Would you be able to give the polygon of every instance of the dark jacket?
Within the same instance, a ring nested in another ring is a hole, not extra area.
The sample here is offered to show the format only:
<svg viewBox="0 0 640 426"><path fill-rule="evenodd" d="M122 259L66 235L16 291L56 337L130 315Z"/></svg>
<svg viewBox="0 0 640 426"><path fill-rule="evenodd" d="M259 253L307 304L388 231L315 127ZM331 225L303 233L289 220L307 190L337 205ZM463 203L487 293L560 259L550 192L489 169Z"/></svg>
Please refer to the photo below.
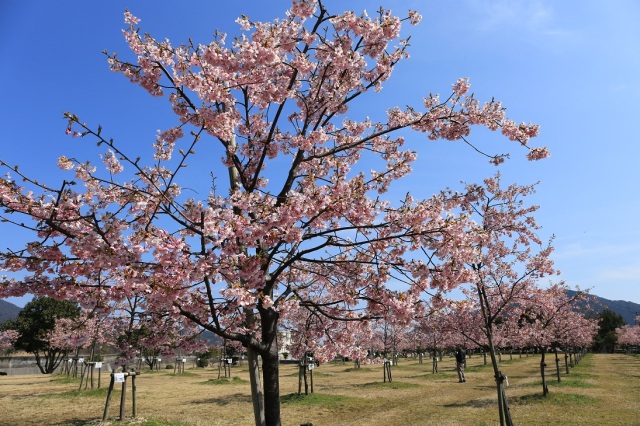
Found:
<svg viewBox="0 0 640 426"><path fill-rule="evenodd" d="M465 349L457 349L455 353L456 361L458 363L463 363L465 362L466 354L464 350Z"/></svg>

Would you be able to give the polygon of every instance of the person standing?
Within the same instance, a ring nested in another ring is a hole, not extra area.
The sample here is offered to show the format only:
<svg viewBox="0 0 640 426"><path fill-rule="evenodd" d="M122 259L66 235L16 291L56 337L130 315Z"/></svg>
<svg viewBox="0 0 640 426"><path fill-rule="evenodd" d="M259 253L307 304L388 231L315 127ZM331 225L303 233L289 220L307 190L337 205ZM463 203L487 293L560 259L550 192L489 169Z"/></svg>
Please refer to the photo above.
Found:
<svg viewBox="0 0 640 426"><path fill-rule="evenodd" d="M457 347L455 352L456 364L457 371L459 379L459 383L463 383L466 382L464 371L466 360L466 353L464 349L460 347Z"/></svg>

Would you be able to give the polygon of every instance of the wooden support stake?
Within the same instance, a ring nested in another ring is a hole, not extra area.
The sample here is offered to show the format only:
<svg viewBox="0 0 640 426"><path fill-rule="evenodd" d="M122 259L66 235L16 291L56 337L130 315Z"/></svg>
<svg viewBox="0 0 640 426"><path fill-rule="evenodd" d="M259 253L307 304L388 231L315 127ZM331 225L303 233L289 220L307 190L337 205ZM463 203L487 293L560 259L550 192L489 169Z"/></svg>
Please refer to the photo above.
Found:
<svg viewBox="0 0 640 426"><path fill-rule="evenodd" d="M136 375L141 374L137 372L112 373L111 374L111 380L108 393L102 420L106 421L109 409L114 386L115 384L115 378L116 374L122 374L123 376L122 389L120 402L119 419L120 421L124 420L125 416L126 383L128 377L132 376L132 410L134 419L137 415L136 398Z"/></svg>
<svg viewBox="0 0 640 426"><path fill-rule="evenodd" d="M114 388L114 380L115 382L114 374L112 373L107 397L104 411L102 421L106 421L111 400L113 388Z"/></svg>
<svg viewBox="0 0 640 426"><path fill-rule="evenodd" d="M136 416L136 384L135 379L136 381L136 376L135 373L132 377L132 412L134 419Z"/></svg>
<svg viewBox="0 0 640 426"><path fill-rule="evenodd" d="M91 390L94 390L94 370L95 362L91 362L93 363L90 363L90 372L91 386Z"/></svg>
<svg viewBox="0 0 640 426"><path fill-rule="evenodd" d="M81 378L79 386L78 391L82 390L82 387L85 375L85 372L84 367L81 374Z"/></svg>
<svg viewBox="0 0 640 426"><path fill-rule="evenodd" d="M120 405L120 411L119 420L121 421L124 419L125 415L125 405L126 387L127 375L125 375L124 380L122 384L121 398Z"/></svg>

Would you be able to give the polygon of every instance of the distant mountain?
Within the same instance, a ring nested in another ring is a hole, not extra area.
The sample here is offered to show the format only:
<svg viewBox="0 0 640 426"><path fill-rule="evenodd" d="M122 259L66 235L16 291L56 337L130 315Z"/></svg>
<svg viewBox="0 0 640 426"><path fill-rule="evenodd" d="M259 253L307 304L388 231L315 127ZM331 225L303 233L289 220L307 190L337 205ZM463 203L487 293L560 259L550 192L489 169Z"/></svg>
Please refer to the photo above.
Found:
<svg viewBox="0 0 640 426"><path fill-rule="evenodd" d="M3 322L7 320L15 319L18 315L21 310L22 309L17 306L4 300L0 300L0 322Z"/></svg>
<svg viewBox="0 0 640 426"><path fill-rule="evenodd" d="M638 315L640 315L640 304L627 301L617 300L614 301L600 297L595 295L591 295L596 301L594 308L598 314L604 310L608 309L620 315L628 325L636 325L635 320ZM571 298L576 292L568 289L567 293Z"/></svg>
<svg viewBox="0 0 640 426"><path fill-rule="evenodd" d="M221 346L224 340L220 337L207 330L203 330L201 334L200 335L200 339L206 341L209 346Z"/></svg>

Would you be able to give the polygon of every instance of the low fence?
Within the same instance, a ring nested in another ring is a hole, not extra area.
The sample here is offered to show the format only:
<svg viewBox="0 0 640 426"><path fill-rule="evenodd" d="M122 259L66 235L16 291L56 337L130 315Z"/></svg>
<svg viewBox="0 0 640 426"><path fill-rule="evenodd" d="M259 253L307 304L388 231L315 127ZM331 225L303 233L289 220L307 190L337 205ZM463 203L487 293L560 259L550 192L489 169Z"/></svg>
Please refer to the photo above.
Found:
<svg viewBox="0 0 640 426"><path fill-rule="evenodd" d="M0 356L0 374L4 373L7 375L18 375L41 374L41 372L37 365L35 356L25 355L27 356ZM109 355L105 356L103 355L104 362L103 367L106 371L111 371L112 364L115 360L115 355L111 356ZM62 372L62 370L65 366L64 362L61 362L57 369L56 368L55 373Z"/></svg>

